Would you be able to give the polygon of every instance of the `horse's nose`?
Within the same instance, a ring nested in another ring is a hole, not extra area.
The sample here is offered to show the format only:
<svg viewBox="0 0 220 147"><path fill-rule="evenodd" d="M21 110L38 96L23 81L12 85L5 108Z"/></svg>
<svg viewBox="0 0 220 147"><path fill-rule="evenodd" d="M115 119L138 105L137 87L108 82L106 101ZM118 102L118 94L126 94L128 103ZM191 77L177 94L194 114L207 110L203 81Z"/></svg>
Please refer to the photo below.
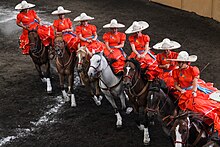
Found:
<svg viewBox="0 0 220 147"><path fill-rule="evenodd" d="M127 82L123 81L123 84L126 90L127 89L130 87L130 82Z"/></svg>

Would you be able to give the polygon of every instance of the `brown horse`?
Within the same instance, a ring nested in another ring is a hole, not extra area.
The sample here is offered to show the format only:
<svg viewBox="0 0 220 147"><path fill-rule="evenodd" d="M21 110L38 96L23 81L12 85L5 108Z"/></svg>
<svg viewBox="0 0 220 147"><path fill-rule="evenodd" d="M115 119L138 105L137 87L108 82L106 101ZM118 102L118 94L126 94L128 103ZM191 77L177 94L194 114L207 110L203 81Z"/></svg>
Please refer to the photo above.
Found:
<svg viewBox="0 0 220 147"><path fill-rule="evenodd" d="M90 89L91 94L93 99L98 106L101 105L102 95L100 95L101 92L98 83L98 79L94 78L93 79L89 78L88 74L87 74L90 64L88 52L86 47L85 46L81 46L77 51L77 55L76 55L78 59L77 68L78 71L81 79L81 81L84 85L89 87Z"/></svg>
<svg viewBox="0 0 220 147"><path fill-rule="evenodd" d="M71 106L75 107L76 106L75 97L73 91L74 72L74 69L76 61L76 53L74 52L71 53L68 49L64 42L62 37L60 36L59 36L55 38L54 42L54 46L56 54L56 65L59 77L62 94L65 101L67 101L71 100ZM68 85L68 92L66 92L64 86L64 82L65 76L67 77Z"/></svg>
<svg viewBox="0 0 220 147"><path fill-rule="evenodd" d="M46 48L41 41L37 33L37 30L38 28L31 30L28 31L28 35L30 47L30 49L29 53L31 58L32 58L33 62L34 63L40 77L42 81L47 83L47 92L48 94L52 93L52 88L50 78L50 62L48 54L48 49L49 51L50 46L46 46ZM43 70L42 65L45 65L45 70L43 73L42 70Z"/></svg>
<svg viewBox="0 0 220 147"><path fill-rule="evenodd" d="M144 137L143 141L145 145L149 144L150 142L149 132L148 129L149 123L154 121L154 116L157 114L162 113L166 108L166 113L171 114L173 113L173 109L171 106L170 108L163 106L163 109L158 109L162 107L161 106L160 100L167 101L168 101L167 95L163 92L160 87L161 85L160 80L148 81L146 79L141 73L141 70L140 65L135 59L131 59L126 61L126 64L124 70L124 76L123 80L125 89L130 101L133 105L136 116L136 122L137 124L139 129L143 129L144 127ZM141 123L139 118L141 112L143 116L144 114L143 126ZM169 104L172 104L171 100L170 102L169 100ZM152 100L156 100L157 101L152 101ZM171 108L172 112L170 110Z"/></svg>

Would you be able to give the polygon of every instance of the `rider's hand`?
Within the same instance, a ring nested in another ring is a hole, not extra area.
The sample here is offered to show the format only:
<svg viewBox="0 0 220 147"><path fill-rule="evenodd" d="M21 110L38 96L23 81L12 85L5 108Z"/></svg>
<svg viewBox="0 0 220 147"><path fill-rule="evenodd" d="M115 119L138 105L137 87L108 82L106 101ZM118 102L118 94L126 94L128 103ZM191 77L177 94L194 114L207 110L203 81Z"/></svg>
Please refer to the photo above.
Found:
<svg viewBox="0 0 220 147"><path fill-rule="evenodd" d="M136 57L141 58L141 55L139 54L136 55L138 56Z"/></svg>
<svg viewBox="0 0 220 147"><path fill-rule="evenodd" d="M115 51L112 49L111 48L110 53L113 53Z"/></svg>
<svg viewBox="0 0 220 147"><path fill-rule="evenodd" d="M196 91L193 91L192 93L193 97L196 97L197 95Z"/></svg>
<svg viewBox="0 0 220 147"><path fill-rule="evenodd" d="M141 54L140 57L140 58L144 58L145 56L145 54Z"/></svg>
<svg viewBox="0 0 220 147"><path fill-rule="evenodd" d="M91 40L86 40L86 42L91 43L93 41Z"/></svg>
<svg viewBox="0 0 220 147"><path fill-rule="evenodd" d="M181 92L181 94L183 94L187 91L183 89L182 89Z"/></svg>
<svg viewBox="0 0 220 147"><path fill-rule="evenodd" d="M168 69L170 66L170 64L165 64L165 68Z"/></svg>

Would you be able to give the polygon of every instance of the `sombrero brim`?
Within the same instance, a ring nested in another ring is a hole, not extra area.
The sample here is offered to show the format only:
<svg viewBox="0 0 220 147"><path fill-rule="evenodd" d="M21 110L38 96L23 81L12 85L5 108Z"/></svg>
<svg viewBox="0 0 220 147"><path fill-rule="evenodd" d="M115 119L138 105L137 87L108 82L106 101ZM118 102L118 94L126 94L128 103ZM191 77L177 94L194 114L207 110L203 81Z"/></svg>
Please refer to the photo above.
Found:
<svg viewBox="0 0 220 147"><path fill-rule="evenodd" d="M104 28L124 28L126 26L124 25L119 23L115 25L107 24L102 27Z"/></svg>
<svg viewBox="0 0 220 147"><path fill-rule="evenodd" d="M18 3L15 7L16 10L20 10L27 9L35 7L35 5L34 4L26 3L28 4L27 7L22 7L21 2L19 5Z"/></svg>
<svg viewBox="0 0 220 147"><path fill-rule="evenodd" d="M124 32L127 34L136 33L136 32L144 30L148 28L149 26L149 24L148 23L143 21L140 21L138 22L141 27L141 28L137 30L133 30L133 25L132 25Z"/></svg>
<svg viewBox="0 0 220 147"><path fill-rule="evenodd" d="M186 60L182 59L166 59L169 61L176 61L179 62L177 61L182 62L195 62L197 60L197 56L196 55L193 55L189 56L190 57Z"/></svg>
<svg viewBox="0 0 220 147"><path fill-rule="evenodd" d="M54 11L50 14L56 15L61 14L65 14L70 13L72 12L68 10L64 10L60 11L56 10Z"/></svg>
<svg viewBox="0 0 220 147"><path fill-rule="evenodd" d="M79 16L77 17L72 21L80 21L93 20L95 18L93 17L88 16L83 18L82 18Z"/></svg>
<svg viewBox="0 0 220 147"><path fill-rule="evenodd" d="M181 47L181 46L178 42L174 41L170 41L170 45L172 46L168 47L164 47L166 48L162 47L162 46L164 42L161 42L154 45L153 48L157 50L165 50L170 49L168 50L177 49Z"/></svg>

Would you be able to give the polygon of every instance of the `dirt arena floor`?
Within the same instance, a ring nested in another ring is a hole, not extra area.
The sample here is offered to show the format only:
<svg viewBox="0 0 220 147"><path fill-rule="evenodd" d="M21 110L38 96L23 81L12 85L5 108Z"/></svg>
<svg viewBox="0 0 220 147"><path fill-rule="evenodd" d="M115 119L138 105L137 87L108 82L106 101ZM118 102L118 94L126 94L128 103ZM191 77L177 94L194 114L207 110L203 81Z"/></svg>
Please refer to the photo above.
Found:
<svg viewBox="0 0 220 147"><path fill-rule="evenodd" d="M133 114L128 115L123 114L124 127L118 131L115 127L115 123L116 119L112 108L105 98L101 106L97 107L89 95L88 90L77 85L75 91L77 107L72 109L67 103L64 104L60 97L61 93L58 82L58 76L54 68L51 69L52 75L53 94L50 96L46 95L45 86L40 80L30 57L22 55L18 47L18 38L22 30L15 25L15 18L4 23L0 22L0 146L11 147L96 147L136 147L143 146L143 133L137 128L133 119ZM127 26L120 31L124 31L135 20L146 20L151 26L143 32L149 35L151 39L150 46L152 46L166 37L179 42L183 46L178 51L185 50L192 54L196 54L198 58L197 62L192 63L202 69L209 63L209 65L201 74L201 78L207 81L215 83L216 87L220 88L220 24L212 19L199 16L193 13L186 12L143 0L64 0L60 1L56 0L32 0L27 2L36 4L35 10L39 11L39 15L44 21L51 22L58 17L49 14L60 5L73 12L65 16L72 20L81 13L85 12L96 19L90 22L96 25L98 30L99 39L102 40L102 35L108 30L102 29L102 26L110 22L111 19L115 18L121 23ZM158 147L172 146L170 140L163 132L159 123L157 121L155 126L150 127L151 141L151 146ZM14 12L14 6L21 0L0 0L1 9L6 9ZM130 53L129 43L126 41L125 52ZM53 68L53 61L51 62Z"/></svg>

